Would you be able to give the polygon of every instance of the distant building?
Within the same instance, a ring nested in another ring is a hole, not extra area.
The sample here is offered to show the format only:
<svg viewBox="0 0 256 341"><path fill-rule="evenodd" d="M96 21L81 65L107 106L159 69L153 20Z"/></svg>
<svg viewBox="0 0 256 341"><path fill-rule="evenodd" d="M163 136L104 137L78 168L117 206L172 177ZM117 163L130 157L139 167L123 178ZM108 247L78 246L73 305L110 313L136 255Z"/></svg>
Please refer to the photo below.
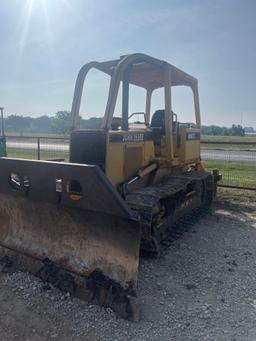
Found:
<svg viewBox="0 0 256 341"><path fill-rule="evenodd" d="M256 136L256 131L252 132L245 132L245 136Z"/></svg>

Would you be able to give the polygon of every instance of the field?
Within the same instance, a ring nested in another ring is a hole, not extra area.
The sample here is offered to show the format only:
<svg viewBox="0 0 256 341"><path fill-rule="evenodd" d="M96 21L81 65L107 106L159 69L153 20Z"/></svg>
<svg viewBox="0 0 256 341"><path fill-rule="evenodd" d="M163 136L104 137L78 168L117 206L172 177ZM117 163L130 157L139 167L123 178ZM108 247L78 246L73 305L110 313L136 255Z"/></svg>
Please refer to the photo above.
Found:
<svg viewBox="0 0 256 341"><path fill-rule="evenodd" d="M211 143L212 144L205 142L207 143L202 142L201 145L201 149L208 150L217 150L236 151L256 151L256 143L254 144L242 144L230 143L226 144L216 143L217 144Z"/></svg>
<svg viewBox="0 0 256 341"><path fill-rule="evenodd" d="M200 145L203 150L221 151L225 151L230 152L238 151L251 152L251 157L254 158L255 156L254 162L235 162L228 160L207 160L203 161L205 168L209 170L215 168L219 169L222 174L222 184L234 186L239 186L243 187L256 188L256 136L247 136L243 137L235 136L215 136L203 135L201 140L206 142ZM207 142L216 142L216 144L211 144ZM221 144L221 142L225 142L227 144Z"/></svg>
<svg viewBox="0 0 256 341"><path fill-rule="evenodd" d="M68 162L69 158L69 152L65 151L53 150L45 151L41 150L40 153L40 159L43 160L49 160L47 161L54 160L62 160L66 162ZM15 148L9 148L8 151L8 157L17 158L28 159L37 160L38 158L37 150L30 150L32 149L23 150Z"/></svg>
<svg viewBox="0 0 256 341"><path fill-rule="evenodd" d="M202 135L202 141L209 142L207 141L220 142L235 142L250 143L248 142L256 143L256 136L222 136L206 135Z"/></svg>
<svg viewBox="0 0 256 341"><path fill-rule="evenodd" d="M215 150L222 150L233 151L237 150L246 151L256 151L256 136L246 136L242 137L238 136L218 136L206 135L202 135L202 142L201 147L202 149ZM216 142L216 144L215 144L211 142ZM221 143L224 142L223 144Z"/></svg>
<svg viewBox="0 0 256 341"><path fill-rule="evenodd" d="M222 183L227 184L232 186L251 187L256 189L256 164L252 162L246 162L242 163L234 162L228 162L217 160L208 160L203 162L204 166L206 170L211 170L215 168L219 169L222 175Z"/></svg>
<svg viewBox="0 0 256 341"><path fill-rule="evenodd" d="M39 138L37 137L48 138L64 138L64 135L55 133L32 133L26 132L26 133L21 135L16 132L6 132L6 136L9 137L21 137L19 138L26 137L32 137Z"/></svg>

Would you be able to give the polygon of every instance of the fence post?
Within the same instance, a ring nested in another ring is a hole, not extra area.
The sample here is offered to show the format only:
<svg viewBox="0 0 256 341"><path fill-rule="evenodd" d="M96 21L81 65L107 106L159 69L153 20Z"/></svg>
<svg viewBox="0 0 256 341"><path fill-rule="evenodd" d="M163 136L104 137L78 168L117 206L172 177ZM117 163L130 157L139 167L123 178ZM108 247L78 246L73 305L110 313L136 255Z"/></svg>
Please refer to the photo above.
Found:
<svg viewBox="0 0 256 341"><path fill-rule="evenodd" d="M40 160L40 137L37 137L37 159Z"/></svg>

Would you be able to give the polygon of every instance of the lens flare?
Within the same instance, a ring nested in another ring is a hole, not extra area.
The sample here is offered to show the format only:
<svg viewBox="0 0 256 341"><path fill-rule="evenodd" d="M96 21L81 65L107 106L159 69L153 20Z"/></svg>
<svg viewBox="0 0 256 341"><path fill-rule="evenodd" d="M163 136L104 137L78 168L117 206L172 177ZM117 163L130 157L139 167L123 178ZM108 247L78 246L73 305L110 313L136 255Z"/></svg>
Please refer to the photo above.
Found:
<svg viewBox="0 0 256 341"><path fill-rule="evenodd" d="M23 22L20 41L20 57L22 57L24 49L26 44L28 33L30 22L34 4L34 0L27 0L25 5L22 22Z"/></svg>
<svg viewBox="0 0 256 341"><path fill-rule="evenodd" d="M19 43L19 56L21 61L23 55L30 36L31 26L31 19L38 18L38 21L43 22L44 27L46 28L42 31L46 34L44 39L49 48L53 53L54 47L54 37L50 18L49 14L57 8L65 7L68 11L69 10L73 9L68 0L60 0L56 1L50 0L26 0L21 17L20 28L21 33L19 32L20 36ZM33 26L35 21L33 20Z"/></svg>

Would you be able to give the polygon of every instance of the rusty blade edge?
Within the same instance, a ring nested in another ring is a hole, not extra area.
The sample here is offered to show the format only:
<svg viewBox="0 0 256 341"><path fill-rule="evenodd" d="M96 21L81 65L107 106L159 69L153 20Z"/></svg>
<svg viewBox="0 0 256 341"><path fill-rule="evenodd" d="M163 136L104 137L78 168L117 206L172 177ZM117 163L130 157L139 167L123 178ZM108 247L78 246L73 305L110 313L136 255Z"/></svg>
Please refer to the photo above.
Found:
<svg viewBox="0 0 256 341"><path fill-rule="evenodd" d="M112 279L106 276L96 269L90 273L87 277L82 276L76 272L65 269L47 259L43 260L12 249L0 243L0 263L2 272L8 272L19 271L28 272L40 278L44 283L48 283L59 289L63 292L68 293L73 296L98 305L111 308L116 314L123 318L136 322L140 320L140 311L138 299L135 290L132 288L123 289L121 285Z"/></svg>

